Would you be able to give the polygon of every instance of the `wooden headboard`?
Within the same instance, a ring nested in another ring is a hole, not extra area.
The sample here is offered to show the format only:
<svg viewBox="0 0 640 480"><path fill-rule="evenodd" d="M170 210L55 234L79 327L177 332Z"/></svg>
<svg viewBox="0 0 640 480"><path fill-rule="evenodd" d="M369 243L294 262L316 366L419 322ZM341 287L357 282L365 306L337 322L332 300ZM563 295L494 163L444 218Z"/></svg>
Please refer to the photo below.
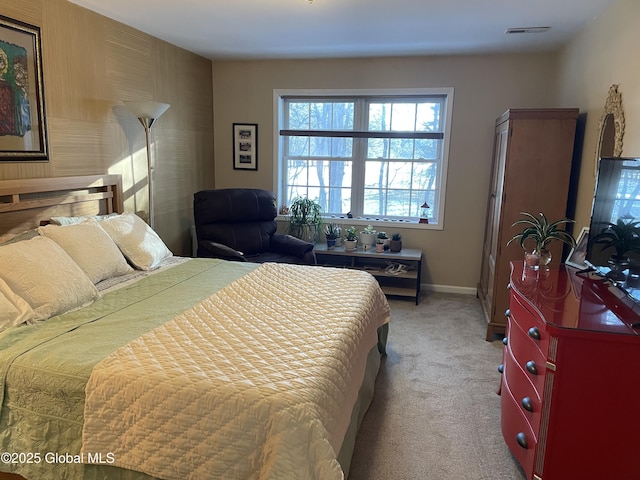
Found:
<svg viewBox="0 0 640 480"><path fill-rule="evenodd" d="M104 214L123 211L122 184L121 175L106 174L82 176L41 178L16 180L0 180L0 241L9 237L47 222L52 216L71 216Z"/></svg>

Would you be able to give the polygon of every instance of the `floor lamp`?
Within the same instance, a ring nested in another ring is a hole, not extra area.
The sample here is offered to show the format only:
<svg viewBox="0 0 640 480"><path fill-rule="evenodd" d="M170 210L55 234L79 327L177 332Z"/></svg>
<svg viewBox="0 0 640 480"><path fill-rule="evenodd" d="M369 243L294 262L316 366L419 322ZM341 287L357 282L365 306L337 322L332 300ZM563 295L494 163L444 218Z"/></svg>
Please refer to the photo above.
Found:
<svg viewBox="0 0 640 480"><path fill-rule="evenodd" d="M126 101L125 105L138 119L144 128L146 141L147 165L148 169L147 173L148 177L148 191L149 217L148 222L151 228L154 228L154 204L152 186L152 163L150 143L150 129L155 122L170 106L169 104L157 102L142 102Z"/></svg>

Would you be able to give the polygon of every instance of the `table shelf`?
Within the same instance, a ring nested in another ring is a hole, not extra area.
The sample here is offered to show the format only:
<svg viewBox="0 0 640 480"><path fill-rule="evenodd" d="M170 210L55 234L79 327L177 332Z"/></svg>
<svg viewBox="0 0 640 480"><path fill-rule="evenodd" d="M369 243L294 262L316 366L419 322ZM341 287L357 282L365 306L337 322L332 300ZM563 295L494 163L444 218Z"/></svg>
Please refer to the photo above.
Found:
<svg viewBox="0 0 640 480"><path fill-rule="evenodd" d="M377 279L384 293L388 295L414 298L417 306L420 298L420 283L422 259L422 251L418 249L403 249L399 252L393 252L387 251L378 253L374 249L366 250L359 248L353 251L346 251L342 245L329 250L326 244L316 244L314 250L319 265L324 266L342 267L367 271ZM390 263L407 265L408 270L399 274L390 273L385 270Z"/></svg>

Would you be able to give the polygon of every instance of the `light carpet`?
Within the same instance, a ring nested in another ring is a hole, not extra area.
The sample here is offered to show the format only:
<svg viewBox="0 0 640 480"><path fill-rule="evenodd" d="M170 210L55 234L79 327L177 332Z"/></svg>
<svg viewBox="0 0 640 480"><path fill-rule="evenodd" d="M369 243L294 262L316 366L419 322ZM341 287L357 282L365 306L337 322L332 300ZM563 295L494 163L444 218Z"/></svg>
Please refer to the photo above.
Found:
<svg viewBox="0 0 640 480"><path fill-rule="evenodd" d="M486 326L479 302L475 296L437 293L428 293L417 306L407 300L390 300L391 318L387 356L383 361L376 384L373 402L363 421L356 443L349 480L524 480L525 476L505 445L500 428L500 398L497 394L500 374L496 371L502 357L502 341L485 342Z"/></svg>

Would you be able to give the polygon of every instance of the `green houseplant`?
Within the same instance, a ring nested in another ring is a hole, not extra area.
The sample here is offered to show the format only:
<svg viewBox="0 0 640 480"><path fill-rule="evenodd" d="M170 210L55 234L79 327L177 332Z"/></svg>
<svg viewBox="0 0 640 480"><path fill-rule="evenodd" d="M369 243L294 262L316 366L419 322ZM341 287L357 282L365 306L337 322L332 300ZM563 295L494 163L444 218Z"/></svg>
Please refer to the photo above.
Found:
<svg viewBox="0 0 640 480"><path fill-rule="evenodd" d="M576 243L574 237L568 232L559 227L565 224L574 223L574 220L566 218L551 222L547 218L542 212L537 216L527 212L520 212L525 218L519 220L513 223L512 227L523 225L526 227L519 233L514 235L507 243L507 246L514 241L518 241L520 245L525 251L525 262L527 267L533 268L537 268L548 265L551 260L551 253L547 247L550 242L555 241L560 241L574 248ZM526 243L533 244L533 249L529 252L526 251Z"/></svg>
<svg viewBox="0 0 640 480"><path fill-rule="evenodd" d="M614 252L608 261L611 271L608 276L616 280L621 280L625 278L623 272L629 265L629 253L640 253L640 221L634 221L632 220L626 221L620 218L615 223L611 223L596 235L589 239L588 245L588 249L594 248L598 244L601 250L613 248Z"/></svg>
<svg viewBox="0 0 640 480"><path fill-rule="evenodd" d="M337 224L333 223L328 223L325 228L325 233L327 244L328 249L333 249L336 245L336 241L340 235L340 228Z"/></svg>
<svg viewBox="0 0 640 480"><path fill-rule="evenodd" d="M389 248L390 246L390 251L396 253L401 251L402 249L402 237L400 233L393 233L391 238Z"/></svg>
<svg viewBox="0 0 640 480"><path fill-rule="evenodd" d="M357 243L358 234L356 228L352 226L345 229L345 235L344 246L346 251L351 251L355 250Z"/></svg>
<svg viewBox="0 0 640 480"><path fill-rule="evenodd" d="M297 197L292 203L289 209L289 228L288 233L295 237L311 242L315 242L317 236L322 222L321 209L320 205L316 201L303 197Z"/></svg>

